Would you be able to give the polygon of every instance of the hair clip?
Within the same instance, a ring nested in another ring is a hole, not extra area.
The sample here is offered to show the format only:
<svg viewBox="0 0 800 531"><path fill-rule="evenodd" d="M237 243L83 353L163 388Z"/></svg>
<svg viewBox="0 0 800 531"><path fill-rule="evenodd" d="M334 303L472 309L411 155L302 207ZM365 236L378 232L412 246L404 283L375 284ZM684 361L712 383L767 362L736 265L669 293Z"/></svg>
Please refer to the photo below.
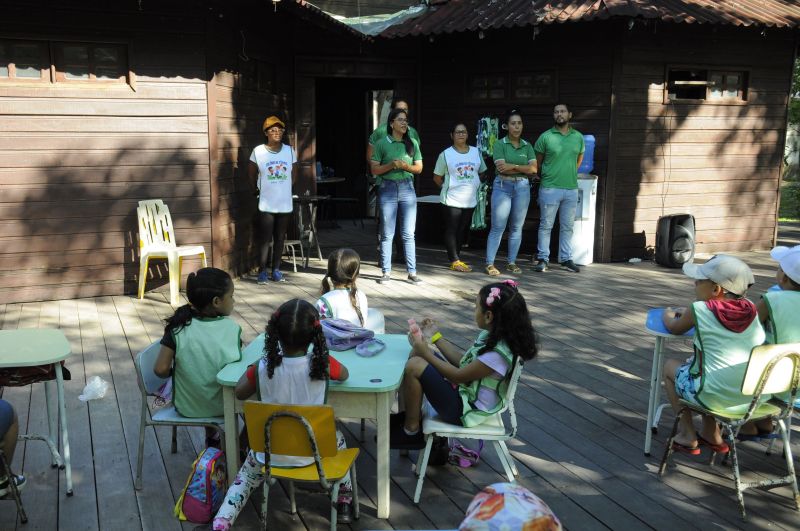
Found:
<svg viewBox="0 0 800 531"><path fill-rule="evenodd" d="M499 300L501 293L499 288L494 287L490 289L490 294L486 297L486 301L487 307L491 307L495 300Z"/></svg>
<svg viewBox="0 0 800 531"><path fill-rule="evenodd" d="M511 287L512 288L516 289L518 288L518 284L515 280L511 279L507 279L503 281L502 282L502 283Z"/></svg>

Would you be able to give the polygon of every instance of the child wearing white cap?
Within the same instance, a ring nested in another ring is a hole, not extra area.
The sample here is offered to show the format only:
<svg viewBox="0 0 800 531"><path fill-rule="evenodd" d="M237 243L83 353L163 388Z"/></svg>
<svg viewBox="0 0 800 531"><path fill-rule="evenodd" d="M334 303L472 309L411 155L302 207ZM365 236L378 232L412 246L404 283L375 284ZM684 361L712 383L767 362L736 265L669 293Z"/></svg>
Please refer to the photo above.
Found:
<svg viewBox="0 0 800 531"><path fill-rule="evenodd" d="M755 305L745 297L747 289L754 283L754 277L748 265L733 256L717 255L701 265L689 263L683 265L684 274L695 280L695 292L697 300L685 308L666 310L663 317L666 328L673 334L683 334L695 326L694 355L685 362L671 359L664 364L665 385L670 401L677 414L680 409L679 399L693 402L712 410L732 413L746 411L751 399L743 395L740 390L752 347L763 344L765 335ZM723 441L714 417L704 415L702 431L696 433L690 412L684 412L673 445L673 450L692 455L700 454L699 445L706 445L719 454L728 452L730 447Z"/></svg>
<svg viewBox="0 0 800 531"><path fill-rule="evenodd" d="M772 344L791 343L800 342L800 323L797 318L800 313L800 245L793 247L777 246L770 253L771 257L779 263L776 275L779 290L766 292L757 305L759 317L766 330L767 342Z"/></svg>
<svg viewBox="0 0 800 531"><path fill-rule="evenodd" d="M797 316L800 315L800 245L792 247L778 246L771 250L770 255L778 264L776 275L778 289L769 291L763 295L757 305L759 318L765 328L766 334L766 342L771 344L800 343L800 323ZM762 438L766 435L763 430L759 430L756 438ZM800 398L795 406L800 407Z"/></svg>

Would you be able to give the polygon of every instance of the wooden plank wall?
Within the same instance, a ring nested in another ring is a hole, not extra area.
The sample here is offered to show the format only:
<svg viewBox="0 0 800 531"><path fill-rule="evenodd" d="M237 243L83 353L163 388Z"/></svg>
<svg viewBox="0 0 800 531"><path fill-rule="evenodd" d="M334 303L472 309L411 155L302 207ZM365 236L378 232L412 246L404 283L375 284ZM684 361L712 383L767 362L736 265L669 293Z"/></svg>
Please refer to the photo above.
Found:
<svg viewBox="0 0 800 531"><path fill-rule="evenodd" d="M617 148L612 250L612 261L649 255L654 244L657 219L664 214L690 212L697 218L697 252L735 251L768 248L773 244L783 141L785 134L787 96L792 68L794 37L790 32L769 28L762 36L761 29L721 27L702 29L695 25L650 24L645 26L637 22L635 29L623 32L620 89L617 94L619 111L615 136ZM666 71L668 64L717 66L721 69L749 70L749 92L747 105L662 103Z"/></svg>
<svg viewBox="0 0 800 531"><path fill-rule="evenodd" d="M276 52L274 44L289 38L294 16L284 10L274 11L265 4L241 14L226 9L222 18L213 14L209 18L209 38L215 45L209 48L209 73L213 78L213 104L217 123L212 125L216 132L216 146L212 145L212 190L218 189L218 209L214 210L212 218L214 241L214 265L235 275L244 273L256 264L254 221L257 204L247 177L247 166L252 149L265 140L261 128L265 117L275 114L287 121L287 136L283 139L289 143L294 136L290 110L293 97L293 57L282 49ZM276 90L269 92L243 89L238 71L245 58L251 61L261 61L274 66ZM259 20L259 25L252 24L252 20Z"/></svg>
<svg viewBox="0 0 800 531"><path fill-rule="evenodd" d="M573 126L584 134L596 136L595 165L594 173L600 175L598 198L602 197L603 177L606 169L609 133L612 48L592 45L604 39L601 24L575 24L543 27L534 41L532 28L486 31L484 40L473 33L443 37L437 36L432 40L419 41L419 57L423 58L420 74L420 115L419 129L423 145L424 171L418 182L418 195L439 194L432 180L432 172L439 153L451 145L450 130L455 121L465 121L470 132L469 144L475 145L476 121L484 115L502 117L511 107L522 110L524 124L523 137L534 144L540 134L553 125L552 111L556 101L538 104L503 100L496 103L479 104L466 100L466 85L468 77L476 74L555 70L558 88L557 101L569 104L573 113ZM521 256L536 253L539 208L532 201L524 228ZM506 253L506 246L502 243L500 253ZM493 173L491 162L488 170ZM598 212L604 207L599 203Z"/></svg>
<svg viewBox="0 0 800 531"><path fill-rule="evenodd" d="M207 118L204 43L204 15L166 2L143 4L141 12L133 1L116 8L95 3L72 7L61 2L4 1L0 32L5 37L110 41L124 40L129 46L136 91L128 85L109 87L56 84L0 84L0 297L7 301L26 301L116 294L135 290L138 274L137 201L160 197L170 206L179 244L202 244L211 252ZM152 267L157 282L148 283L148 289L166 281L166 267ZM184 274L200 264L190 259L185 265Z"/></svg>

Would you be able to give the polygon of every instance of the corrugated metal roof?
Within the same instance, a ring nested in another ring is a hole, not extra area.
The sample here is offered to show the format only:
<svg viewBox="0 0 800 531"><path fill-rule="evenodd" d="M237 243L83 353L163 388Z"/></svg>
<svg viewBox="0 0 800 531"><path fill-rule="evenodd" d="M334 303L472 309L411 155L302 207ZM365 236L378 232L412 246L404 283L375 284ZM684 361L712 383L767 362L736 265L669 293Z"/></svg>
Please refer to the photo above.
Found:
<svg viewBox="0 0 800 531"><path fill-rule="evenodd" d="M386 29L381 36L390 38L408 36L449 33L484 29L596 20L614 17L635 17L679 23L720 24L741 26L800 27L800 6L798 2L787 0L566 0L562 1L540 0L450 0L432 5L427 11L418 17Z"/></svg>
<svg viewBox="0 0 800 531"><path fill-rule="evenodd" d="M372 41L371 37L343 23L313 4L305 0L296 0L288 4L293 8L306 14L310 20L315 20L322 25L332 27L352 34L365 40Z"/></svg>

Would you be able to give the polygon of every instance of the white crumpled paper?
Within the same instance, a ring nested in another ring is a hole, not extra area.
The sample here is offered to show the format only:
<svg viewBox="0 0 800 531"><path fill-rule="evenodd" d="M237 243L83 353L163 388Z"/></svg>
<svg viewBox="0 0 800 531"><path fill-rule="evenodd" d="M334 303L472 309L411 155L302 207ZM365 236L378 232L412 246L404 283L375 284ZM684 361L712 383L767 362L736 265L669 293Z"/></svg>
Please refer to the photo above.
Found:
<svg viewBox="0 0 800 531"><path fill-rule="evenodd" d="M96 399L103 398L107 392L110 384L98 376L92 376L87 381L87 383L83 390L83 392L78 398L82 401L86 401Z"/></svg>

